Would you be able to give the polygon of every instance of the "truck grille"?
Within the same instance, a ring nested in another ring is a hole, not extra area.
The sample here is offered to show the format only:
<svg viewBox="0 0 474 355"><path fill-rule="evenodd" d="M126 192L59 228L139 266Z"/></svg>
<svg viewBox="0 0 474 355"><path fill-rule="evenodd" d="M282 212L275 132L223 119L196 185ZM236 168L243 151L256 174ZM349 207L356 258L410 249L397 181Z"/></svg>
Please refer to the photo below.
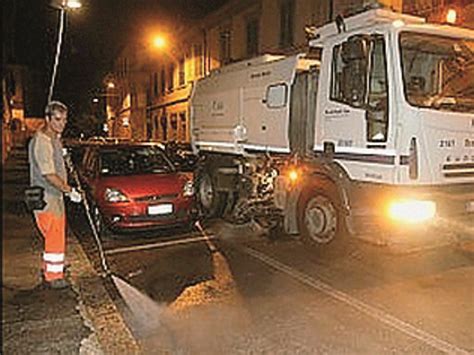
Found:
<svg viewBox="0 0 474 355"><path fill-rule="evenodd" d="M447 164L443 165L442 169L444 177L449 178L459 178L474 177L474 163L454 163L452 164Z"/></svg>

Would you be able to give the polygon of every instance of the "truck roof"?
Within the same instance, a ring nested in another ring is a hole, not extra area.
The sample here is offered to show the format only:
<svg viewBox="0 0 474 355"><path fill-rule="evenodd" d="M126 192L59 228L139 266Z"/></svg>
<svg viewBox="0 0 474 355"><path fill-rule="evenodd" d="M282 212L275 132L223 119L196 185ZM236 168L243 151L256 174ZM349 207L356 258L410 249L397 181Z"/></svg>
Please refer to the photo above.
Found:
<svg viewBox="0 0 474 355"><path fill-rule="evenodd" d="M265 54L263 55L246 60L241 61L226 65L212 70L210 74L211 76L213 75L241 70L247 67L260 65L268 63L273 61L285 59L286 57L282 55L277 55Z"/></svg>
<svg viewBox="0 0 474 355"><path fill-rule="evenodd" d="M404 29L435 34L445 34L453 37L474 38L474 32L470 29L461 27L436 23L427 23L424 18L395 12L384 9L374 9L343 19L344 32L350 32L361 29L382 25L395 24L399 21L398 27L399 31ZM310 34L313 38L309 43L310 47L319 47L329 38L336 36L340 34L336 20L319 28L310 29Z"/></svg>
<svg viewBox="0 0 474 355"><path fill-rule="evenodd" d="M420 17L399 13L384 9L372 9L356 15L354 15L344 19L345 32L349 32L358 29L370 27L377 25L389 23L399 20L406 24L421 24L425 23L425 19ZM310 41L310 46L318 46L325 39L339 34L338 26L335 21L313 30L311 34L314 39Z"/></svg>

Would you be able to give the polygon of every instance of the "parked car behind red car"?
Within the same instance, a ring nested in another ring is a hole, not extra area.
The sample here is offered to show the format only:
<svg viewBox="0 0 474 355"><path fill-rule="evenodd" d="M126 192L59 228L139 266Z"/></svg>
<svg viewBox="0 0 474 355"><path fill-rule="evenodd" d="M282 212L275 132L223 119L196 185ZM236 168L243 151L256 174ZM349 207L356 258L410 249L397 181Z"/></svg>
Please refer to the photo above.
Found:
<svg viewBox="0 0 474 355"><path fill-rule="evenodd" d="M166 155L161 145L154 143L122 143L116 144L102 143L89 145L85 151L79 173L91 205L92 212L99 231L103 234L109 231L147 229L157 227L168 227L179 225L192 224L196 214L192 174L178 172Z"/></svg>

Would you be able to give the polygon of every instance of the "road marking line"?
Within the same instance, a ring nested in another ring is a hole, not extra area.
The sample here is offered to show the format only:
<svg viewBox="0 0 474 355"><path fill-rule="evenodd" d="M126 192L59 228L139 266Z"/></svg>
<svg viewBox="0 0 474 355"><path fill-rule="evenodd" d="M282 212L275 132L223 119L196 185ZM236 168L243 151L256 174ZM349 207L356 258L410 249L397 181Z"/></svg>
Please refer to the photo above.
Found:
<svg viewBox="0 0 474 355"><path fill-rule="evenodd" d="M146 250L171 246L176 245L181 245L186 244L203 241L207 241L209 239L214 239L216 236L207 236L205 237L198 237L182 239L173 240L169 241L159 242L147 244L143 244L134 246L126 247L111 249L106 250L105 253L106 255L110 255L129 252L135 251Z"/></svg>
<svg viewBox="0 0 474 355"><path fill-rule="evenodd" d="M443 340L429 333L399 319L381 310L367 304L319 280L313 278L282 263L262 253L247 247L243 250L248 254L268 265L323 293L360 311L365 314L382 322L412 337L422 341L440 351L451 354L459 354L468 355L469 352Z"/></svg>

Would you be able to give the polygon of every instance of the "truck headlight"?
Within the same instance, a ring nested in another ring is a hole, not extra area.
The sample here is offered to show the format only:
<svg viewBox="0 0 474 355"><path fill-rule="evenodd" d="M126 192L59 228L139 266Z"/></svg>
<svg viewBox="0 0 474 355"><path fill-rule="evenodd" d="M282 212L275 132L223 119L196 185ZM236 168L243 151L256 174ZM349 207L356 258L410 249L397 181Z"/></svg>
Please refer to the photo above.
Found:
<svg viewBox="0 0 474 355"><path fill-rule="evenodd" d="M128 199L124 193L117 189L113 188L106 188L105 191L104 196L106 201L109 202L126 202L129 200Z"/></svg>
<svg viewBox="0 0 474 355"><path fill-rule="evenodd" d="M195 192L194 187L193 181L188 181L184 184L183 191L183 196L188 197L193 196Z"/></svg>
<svg viewBox="0 0 474 355"><path fill-rule="evenodd" d="M398 201L395 201L390 204L388 211L390 218L400 221L404 221L410 223L419 223L427 221L435 217L436 213L436 206L435 202L431 201L423 200L402 200Z"/></svg>

